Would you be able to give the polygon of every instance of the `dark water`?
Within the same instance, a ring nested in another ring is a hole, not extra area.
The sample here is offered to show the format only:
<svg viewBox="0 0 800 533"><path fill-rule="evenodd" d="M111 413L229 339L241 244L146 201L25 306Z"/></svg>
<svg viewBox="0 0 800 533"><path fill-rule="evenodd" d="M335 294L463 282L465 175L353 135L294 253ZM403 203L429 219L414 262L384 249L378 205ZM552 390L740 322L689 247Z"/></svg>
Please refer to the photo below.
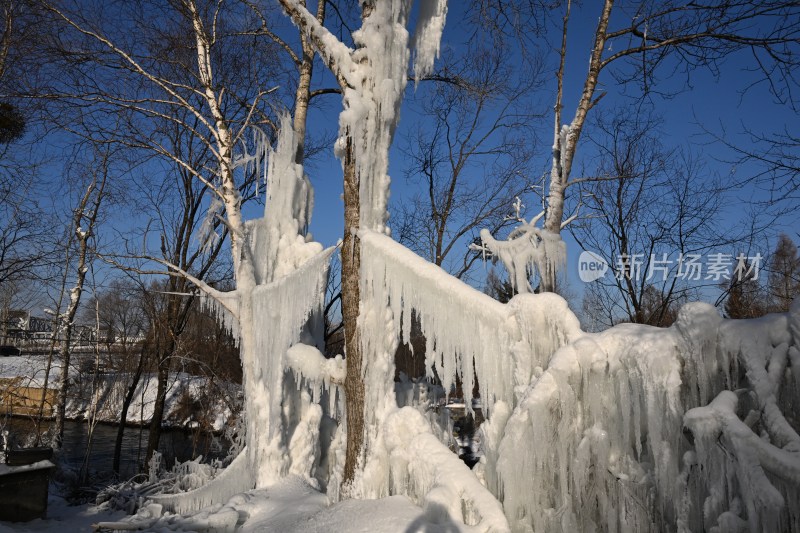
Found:
<svg viewBox="0 0 800 533"><path fill-rule="evenodd" d="M88 457L88 470L93 475L110 475L112 471L114 446L118 429L116 425L97 424L92 431L86 422L65 421L62 459L78 470ZM184 461L202 455L206 458L219 458L227 453L226 441L221 437L209 434L186 431L178 429L162 429L159 450L163 456L163 464L170 468L176 461ZM120 477L125 480L147 469L143 464L149 432L146 428L126 427L121 450ZM28 419L8 418L5 422L5 427L19 443L23 442L34 430L34 423ZM43 430L47 427L43 422Z"/></svg>

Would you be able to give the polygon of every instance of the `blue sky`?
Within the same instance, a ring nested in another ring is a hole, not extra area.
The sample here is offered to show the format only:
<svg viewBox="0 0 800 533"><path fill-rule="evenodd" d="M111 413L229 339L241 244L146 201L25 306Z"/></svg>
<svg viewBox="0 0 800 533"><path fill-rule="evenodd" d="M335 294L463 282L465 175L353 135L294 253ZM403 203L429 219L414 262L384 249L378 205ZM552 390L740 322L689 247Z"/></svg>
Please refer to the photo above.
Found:
<svg viewBox="0 0 800 533"><path fill-rule="evenodd" d="M747 144L747 138L741 134L745 127L766 133L799 127L797 114L776 103L763 83L742 94L742 89L754 82L754 74L745 71L751 64L748 54L736 54L724 60L719 80L705 70L692 73L692 88L684 90L685 78L680 76L663 80L661 87L678 92L670 99L654 98L655 109L664 116L663 140L667 145L689 147L704 160L708 170L721 176L741 178L755 171L754 167L734 167L724 162L733 156L727 149L711 142L711 138L703 132L703 127L720 134L724 131L732 142ZM310 161L306 169L314 185L316 199L311 228L314 238L326 245L332 245L341 237L343 228L342 177L341 165L330 149ZM570 26L565 87L565 121L570 120L581 91L598 14L598 6L588 3L581 6L574 6ZM391 209L415 192L404 178L405 162L400 147L404 134L426 125L416 110L419 103L413 100L424 97L424 86L417 94L410 83L401 113L401 119L390 155L390 174L393 179ZM312 135L335 134L342 100L337 94L319 97L309 115L309 130ZM442 48L456 53L464 49L465 32L463 3L451 2ZM550 53L549 71L540 90L530 96L531 105L542 111L551 109L556 85L554 73L556 56ZM549 166L550 156L546 149L551 139L552 116L546 116L539 124L542 147L531 167L531 178L537 177ZM759 191L749 188L738 192L741 202L732 202L721 225L736 225L741 219L749 197L764 197ZM605 72L601 77L599 89L609 92L598 108L609 108L630 103ZM577 278L577 262L580 249L566 232L568 251L567 273L574 288L581 290ZM318 62L315 72L315 87L327 87L335 85L325 68ZM779 231L785 231L798 241L799 221L784 217ZM261 216L263 205L252 205L245 210L248 217ZM287 21L283 30L296 37L295 31ZM543 39L535 41L546 50L549 45ZM590 150L584 145L577 159ZM115 221L115 225L126 225L130 221Z"/></svg>
<svg viewBox="0 0 800 533"><path fill-rule="evenodd" d="M729 180L740 179L758 171L754 166L729 164L734 154L711 138L703 129L722 136L732 142L747 146L748 139L743 133L745 128L765 133L800 127L797 115L785 106L777 103L765 84L758 84L743 93L743 89L757 80L756 75L746 70L752 66L751 55L740 53L724 59L719 78L704 70L697 70L691 74L691 87L686 89L686 78L682 74L662 80L658 88L676 94L669 98L653 97L655 111L664 117L662 141L668 146L688 148L702 160L708 172ZM341 164L329 153L319 156L307 170L316 189L316 205L311 229L316 239L327 245L335 243L342 233ZM597 7L589 3L573 9L570 27L565 85L564 120L570 121L581 91L598 14ZM409 86L407 99L401 112L401 120L390 156L390 174L392 178L392 198L396 202L409 197L414 191L403 178L404 161L399 146L404 133L424 125L414 110L413 86ZM323 108L312 111L309 120L311 131L335 131L340 104L339 96L326 96ZM765 194L752 187L737 191L738 200L733 198L719 224L723 226L734 226L744 221L746 203L752 198L763 199ZM463 17L462 6L452 1L442 46L456 50L462 47L465 35L459 20ZM622 94L607 72L602 74L599 89L608 93L597 108L630 105L631 100ZM571 283L580 293L580 282L577 278L577 262L580 249L569 235L565 233L568 250L568 272ZM555 75L530 99L534 103L551 107L555 88ZM784 217L775 231L785 231L796 240L800 225L789 217ZM550 154L543 150L534 164L533 174L548 165ZM549 116L541 122L543 138L547 141L553 119ZM317 82L326 76L317 67ZM583 153L579 150L578 159L590 149L584 145ZM550 54L550 62L555 61L555 54Z"/></svg>

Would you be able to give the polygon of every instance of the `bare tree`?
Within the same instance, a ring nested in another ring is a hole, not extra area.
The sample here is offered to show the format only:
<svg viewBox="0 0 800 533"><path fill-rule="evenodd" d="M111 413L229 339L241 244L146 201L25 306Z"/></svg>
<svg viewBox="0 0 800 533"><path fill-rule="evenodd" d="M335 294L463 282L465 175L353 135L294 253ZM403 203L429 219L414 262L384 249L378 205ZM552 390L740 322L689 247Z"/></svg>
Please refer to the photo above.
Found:
<svg viewBox="0 0 800 533"><path fill-rule="evenodd" d="M460 279L479 257L468 250L468 244L477 239L477 230L489 226L494 233L509 223L515 198L525 194L529 184L529 165L533 150L531 126L534 115L527 97L533 85L530 74L516 72L508 50L482 42L468 46L462 58L449 60L440 70L448 75L420 88L417 99L421 101L421 120L407 136L404 149L406 180L418 188L412 199L401 203L399 221L395 236L402 243Z"/></svg>
<svg viewBox="0 0 800 533"><path fill-rule="evenodd" d="M599 117L590 137L598 159L595 175L598 179L588 184L585 203L587 216L573 225L571 232L582 248L600 256L610 268L607 275L590 283L587 287L592 309L599 310L600 322L607 327L622 321L664 326L676 318L676 306L707 280L704 272L695 284L685 281L694 278L679 275L689 259L694 259L718 246L733 242L738 237L732 228L726 235L717 231L716 219L724 203L724 190L690 154L665 147L659 140L658 121L648 114L633 115L626 109L613 114ZM716 287L720 278L712 281Z"/></svg>
<svg viewBox="0 0 800 533"><path fill-rule="evenodd" d="M73 211L73 226L75 243L77 247L75 255L75 282L70 291L69 303L61 318L63 322L63 335L59 357L61 367L52 430L52 446L56 449L62 448L65 415L70 382L69 373L74 325L84 288L86 277L93 253L90 241L95 238L100 210L106 195L106 186L109 180L110 167L109 154L101 152L96 160L86 169L89 176L89 183Z"/></svg>
<svg viewBox="0 0 800 533"><path fill-rule="evenodd" d="M94 308L99 331L98 344L105 344L108 368L112 368L118 380L123 383L125 394L122 401L111 469L118 475L120 470L121 450L127 416L137 388L148 361L148 353L145 338L149 334L148 303L154 295L145 289L144 284L133 279L118 278L113 280L107 289L95 296Z"/></svg>
<svg viewBox="0 0 800 533"><path fill-rule="evenodd" d="M742 143L734 143L724 135L712 135L715 140L727 146L735 153L733 165L753 164L757 170L752 174L745 177L741 181L751 183L768 193L766 200L759 203L776 214L791 217L794 213L794 204L800 195L800 136L787 128L782 131L766 133L747 131L747 141Z"/></svg>
<svg viewBox="0 0 800 533"><path fill-rule="evenodd" d="M36 196L29 193L41 186L40 177L29 146L20 142L30 128L28 110L20 106L17 100L9 96L29 79L22 71L22 57L29 43L30 37L27 27L31 21L24 2L6 1L0 7L0 117L0 291L16 281L33 278L36 270L49 260L47 242L47 218Z"/></svg>

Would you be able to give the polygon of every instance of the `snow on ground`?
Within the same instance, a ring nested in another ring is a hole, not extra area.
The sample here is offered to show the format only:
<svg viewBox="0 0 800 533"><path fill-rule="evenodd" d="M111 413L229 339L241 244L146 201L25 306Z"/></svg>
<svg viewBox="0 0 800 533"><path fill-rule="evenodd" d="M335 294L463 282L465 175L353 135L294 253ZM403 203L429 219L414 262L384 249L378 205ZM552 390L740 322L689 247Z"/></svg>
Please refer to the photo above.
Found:
<svg viewBox="0 0 800 533"><path fill-rule="evenodd" d="M137 518L142 531L209 531L215 522L214 517L233 516L233 510L239 518L236 530L242 533L268 532L297 533L473 533L477 529L446 519L431 519L405 496L395 496L374 500L348 500L329 506L327 497L314 489L298 476L290 476L273 486L236 495L225 505L212 508L216 512L194 513L191 519L167 513L154 523L146 520L143 513ZM19 533L52 531L75 532L92 532L94 524L107 525L118 524L126 518L125 513L112 511L105 506L70 506L60 497L51 496L48 509L48 519L22 523L0 522L0 533L15 532Z"/></svg>
<svg viewBox="0 0 800 533"><path fill-rule="evenodd" d="M414 532L439 533L472 532L474 528L450 521L436 524L428 519L421 508L417 507L406 496L394 496L372 500L347 500L327 507L326 497L313 489L297 477L291 477L272 488L253 491L236 497L232 500L245 500L233 506L240 512L245 511L250 517L241 527L241 533L272 531L290 533L336 533L374 533Z"/></svg>
<svg viewBox="0 0 800 533"><path fill-rule="evenodd" d="M85 505L79 506L71 506L65 499L51 494L48 503L47 518L43 520L39 519L28 522L15 523L0 521L0 533L18 533L59 531L64 533L93 532L92 524L102 521L111 521L120 520L125 517L125 513L118 511L112 511L106 508Z"/></svg>
<svg viewBox="0 0 800 533"><path fill-rule="evenodd" d="M0 379L23 377L25 381L20 385L35 388L42 388L43 386L46 374L46 364L47 360L46 356L13 356L0 358ZM61 370L60 362L53 361L49 375L49 381L51 387L56 382Z"/></svg>
<svg viewBox="0 0 800 533"><path fill-rule="evenodd" d="M172 372L168 381L164 421L163 426L181 426L197 424L196 418L201 414L214 430L223 430L231 415L230 402L234 401L240 389L238 385L217 380L210 386L208 378L180 372ZM92 372L81 372L81 358L76 358L75 365L70 371L72 382L66 412L68 419L88 418L94 398L98 398L98 420L105 422L118 422L124 398L131 378L126 373L100 373L98 390L92 395ZM16 385L41 389L44 385L47 357L35 355L24 356L0 358L0 379L22 378ZM157 375L150 373L142 376L128 412L127 422L133 424L148 424L152 418L157 388ZM60 375L60 362L54 361L50 371L48 388L55 390ZM198 401L204 408L202 413L187 413L185 407L189 398ZM86 360L92 364L94 360Z"/></svg>

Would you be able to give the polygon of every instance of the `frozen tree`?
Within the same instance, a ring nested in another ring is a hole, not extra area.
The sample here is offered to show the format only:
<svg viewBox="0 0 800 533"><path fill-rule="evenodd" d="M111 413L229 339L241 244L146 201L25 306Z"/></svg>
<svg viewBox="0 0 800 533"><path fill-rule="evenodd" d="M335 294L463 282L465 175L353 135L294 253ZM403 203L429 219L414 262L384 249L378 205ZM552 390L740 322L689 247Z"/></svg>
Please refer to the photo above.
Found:
<svg viewBox="0 0 800 533"><path fill-rule="evenodd" d="M461 520L481 531L678 530L787 530L800 528L800 438L795 417L800 363L800 306L759 320L725 321L711 305L685 305L669 329L628 323L598 334L583 333L564 299L554 294L518 294L505 305L467 285L391 239L387 230L388 155L415 42L417 78L424 76L436 53L446 5L437 0L422 2L413 41L408 30L411 1L361 2L362 18L351 47L336 38L300 0L281 0L281 4L321 55L339 83L343 102L337 151L344 170L345 229L342 247L345 357L323 357L319 316L330 251L311 241L306 231L312 207L311 184L297 158L302 142L288 115L282 115L273 149L261 137L255 145L226 144L229 123L215 118L221 110L202 34L197 40L200 95L213 120L197 110L191 112L213 138L207 145L214 155L212 171L196 177L218 198L217 213L230 234L236 287L226 292L171 263L170 270L196 285L203 300L240 342L247 421L246 448L212 483L189 493L156 496L147 511L183 514L217 504L203 513L203 527L234 529L242 516L231 507L251 496L234 498L228 507L219 505L234 493L268 485L290 473L326 490L331 501L345 495L374 498L403 493L436 521ZM445 447L425 405L434 402L422 384L395 383L393 358L399 341L408 342L413 327L425 337L425 372L438 378L447 394L460 381L467 411L479 404L488 418L480 433L484 457L473 472ZM561 212L556 231L548 228L557 198L531 219L522 216L521 201L516 204L518 227L503 243L484 235L485 248L513 266L514 283L528 288L531 264L546 278L555 278L553 265L563 253ZM256 162L268 174L264 217L244 222L238 187ZM323 415L337 413L342 421L332 434L322 435ZM578 141L556 122L556 148ZM661 303L646 286L639 295L644 311ZM639 172L623 164L608 183L635 183L616 174ZM195 37L204 20L188 8ZM328 440L326 469L321 461L322 439ZM239 157L222 158L227 146ZM470 396L479 382L481 399ZM602 41L592 60L605 53Z"/></svg>
<svg viewBox="0 0 800 533"><path fill-rule="evenodd" d="M163 316L159 320L158 389L148 448L148 457L157 448L169 372L195 296L190 281L174 271L191 272L195 279L205 281L226 264L236 277L245 233L241 212L243 205L258 194L265 175L265 147L277 134L280 98L294 102L294 126L299 130L296 161L302 161L305 142L305 120L310 99L316 95L310 85L315 52L303 38L298 48L275 33L274 15L257 3L185 0L171 3L154 19L142 3L115 4L62 1L43 3L63 38L46 41L54 72L69 71L70 77L53 76L52 92L59 97L64 113L55 117L59 124L73 131L105 131L110 142L123 146L128 156L149 168L130 187L138 208L153 218L143 235L133 235L119 265L169 277L164 290L170 294ZM229 241L232 252L227 262L220 260L220 252ZM160 268L140 264L143 257L161 264ZM150 168L160 163L170 179ZM324 20L325 7L323 2L316 13L319 20ZM106 116L123 117L119 123L109 124ZM285 69L284 60L297 69ZM148 249L138 248L143 241Z"/></svg>
<svg viewBox="0 0 800 533"><path fill-rule="evenodd" d="M354 48L350 48L335 37L298 1L280 0L283 7L302 31L307 32L323 60L334 74L342 92L344 109L340 116L340 131L336 146L337 154L343 162L345 215L344 240L342 250L342 306L347 364L347 373L344 384L346 403L347 449L342 481L346 485L355 479L357 466L363 463L365 423L365 389L362 360L370 355L362 353L358 323L361 296L359 287L360 253L357 231L362 228L386 233L388 189L388 151L399 116L399 109L408 75L407 70L411 53L411 44L415 49L415 77L420 78L429 72L437 55L446 9L445 0L429 0L423 3L412 42L406 27L412 2L404 0L393 0L389 2L363 2L361 6L362 27L353 35Z"/></svg>

